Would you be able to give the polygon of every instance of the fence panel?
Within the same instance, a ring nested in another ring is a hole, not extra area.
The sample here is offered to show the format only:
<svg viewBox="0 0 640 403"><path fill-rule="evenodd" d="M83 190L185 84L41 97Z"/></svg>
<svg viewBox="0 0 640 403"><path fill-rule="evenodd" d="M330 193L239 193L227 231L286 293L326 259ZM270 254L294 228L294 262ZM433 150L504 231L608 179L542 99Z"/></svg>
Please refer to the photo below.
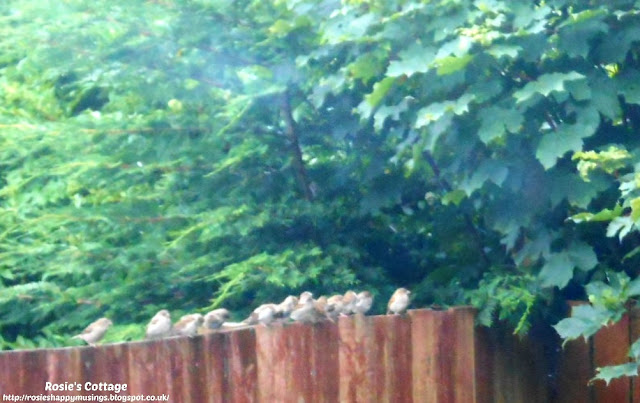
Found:
<svg viewBox="0 0 640 403"><path fill-rule="evenodd" d="M119 395L169 395L171 402L387 402L481 403L496 402L609 402L638 401L640 386L636 380L620 380L607 387L601 382L587 386L596 366L625 362L628 345L640 335L640 320L636 312L619 323L600 332L589 344L579 341L570 342L559 357L557 384L549 382L547 355L541 345L531 340L522 340L506 332L475 327L475 310L461 307L442 311L423 309L410 311L407 315L341 317L334 323L273 325L215 333L189 338L176 338L88 347L2 352L0 356L0 394L106 395L114 392L78 390L45 391L45 383L86 383L126 384L128 389Z"/></svg>

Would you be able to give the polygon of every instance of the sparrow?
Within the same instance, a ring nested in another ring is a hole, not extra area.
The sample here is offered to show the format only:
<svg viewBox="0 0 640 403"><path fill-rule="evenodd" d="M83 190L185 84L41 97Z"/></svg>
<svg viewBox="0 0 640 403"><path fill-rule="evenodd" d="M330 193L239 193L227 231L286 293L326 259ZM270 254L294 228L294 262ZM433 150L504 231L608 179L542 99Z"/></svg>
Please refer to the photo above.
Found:
<svg viewBox="0 0 640 403"><path fill-rule="evenodd" d="M230 318L230 314L228 310L223 308L219 308L221 309L216 309L209 312L204 316L203 326L207 329L219 329L223 324L226 320Z"/></svg>
<svg viewBox="0 0 640 403"><path fill-rule="evenodd" d="M390 299L388 305L387 314L393 313L394 314L399 314L404 312L407 308L410 302L410 296L411 292L404 288L398 288L393 294Z"/></svg>
<svg viewBox="0 0 640 403"><path fill-rule="evenodd" d="M187 336L191 337L196 335L199 327L203 324L204 319L202 315L198 313L194 314L188 314L181 317L179 321L174 324L173 329L173 335L180 336Z"/></svg>
<svg viewBox="0 0 640 403"><path fill-rule="evenodd" d="M373 298L372 294L368 291L363 291L357 294L356 303L354 308L354 312L359 313L366 314L371 308L373 302Z"/></svg>
<svg viewBox="0 0 640 403"><path fill-rule="evenodd" d="M244 322L249 325L261 324L267 326L272 323L275 318L278 311L278 305L270 303L268 304L264 304L256 308Z"/></svg>
<svg viewBox="0 0 640 403"><path fill-rule="evenodd" d="M322 304L322 300L319 304L311 298L300 298L301 301L291 313L290 317L294 320L299 322L306 323L314 323L320 320L324 315L324 313L318 310Z"/></svg>
<svg viewBox="0 0 640 403"><path fill-rule="evenodd" d="M79 339L83 340L91 346L95 346L95 342L96 343L103 338L108 328L113 324L112 321L106 318L100 318L89 325L84 329L82 333L72 337L72 339Z"/></svg>
<svg viewBox="0 0 640 403"><path fill-rule="evenodd" d="M298 297L292 296L287 296L281 303L277 305L277 311L276 313L278 317L284 319L288 318L291 312L296 306L299 300Z"/></svg>
<svg viewBox="0 0 640 403"><path fill-rule="evenodd" d="M146 339L155 339L165 337L170 335L172 328L172 324L170 315L169 311L163 309L156 313L149 323L146 330Z"/></svg>
<svg viewBox="0 0 640 403"><path fill-rule="evenodd" d="M305 291L301 293L299 299L298 304L306 304L308 300L312 300L313 299L313 295L312 293L308 291Z"/></svg>
<svg viewBox="0 0 640 403"><path fill-rule="evenodd" d="M325 309L326 315L328 319L334 322L337 318L344 310L343 297L342 295L334 295L329 297L327 301L327 305Z"/></svg>
<svg viewBox="0 0 640 403"><path fill-rule="evenodd" d="M355 312L355 306L357 302L357 295L354 291L350 290L344 294L344 295L342 299L343 305L343 309L342 314L345 315L350 315Z"/></svg>

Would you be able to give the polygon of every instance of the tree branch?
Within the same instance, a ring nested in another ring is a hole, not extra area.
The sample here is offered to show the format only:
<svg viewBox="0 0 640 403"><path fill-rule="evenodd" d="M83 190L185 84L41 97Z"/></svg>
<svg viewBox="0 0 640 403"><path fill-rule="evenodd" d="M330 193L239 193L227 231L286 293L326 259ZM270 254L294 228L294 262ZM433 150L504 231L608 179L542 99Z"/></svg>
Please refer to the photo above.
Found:
<svg viewBox="0 0 640 403"><path fill-rule="evenodd" d="M479 230L473 222L472 218L467 213L463 213L464 221L468 231L470 232L476 244L476 246L484 262L487 267L491 266L491 261L485 252L484 248L484 244ZM432 155L429 151L424 151L424 156L434 173L438 182L443 190L447 191L451 191L452 189L451 185L441 177L441 173L440 169Z"/></svg>
<svg viewBox="0 0 640 403"><path fill-rule="evenodd" d="M305 199L311 201L313 197L309 184L307 173L304 165L295 122L292 115L289 90L288 90L283 93L282 100L280 107L281 113L285 123L285 133L290 142L293 161L293 166L298 186Z"/></svg>

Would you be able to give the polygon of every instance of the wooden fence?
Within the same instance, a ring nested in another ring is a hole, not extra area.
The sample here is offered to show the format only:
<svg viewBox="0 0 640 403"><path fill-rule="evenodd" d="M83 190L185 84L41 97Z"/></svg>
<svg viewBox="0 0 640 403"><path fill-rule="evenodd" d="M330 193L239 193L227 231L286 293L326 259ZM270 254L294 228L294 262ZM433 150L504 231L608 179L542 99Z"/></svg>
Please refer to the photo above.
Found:
<svg viewBox="0 0 640 403"><path fill-rule="evenodd" d="M572 342L561 356L554 388L561 393L554 395L549 381L547 356L539 343L521 340L505 332L493 332L474 326L475 312L470 308L455 308L444 311L414 310L405 316L377 316L340 318L336 324L328 322L314 325L290 324L229 331L190 338L177 338L89 347L4 352L0 354L0 395L109 395L115 392L84 390L86 382L127 385L127 390L118 395L166 395L171 402L506 402L638 402L639 385L628 380L616 381L607 389L602 382L586 386L595 366L614 362L625 355L633 329L640 329L633 318L626 318L619 324L600 333L591 344ZM81 385L83 390L45 391L45 383Z"/></svg>

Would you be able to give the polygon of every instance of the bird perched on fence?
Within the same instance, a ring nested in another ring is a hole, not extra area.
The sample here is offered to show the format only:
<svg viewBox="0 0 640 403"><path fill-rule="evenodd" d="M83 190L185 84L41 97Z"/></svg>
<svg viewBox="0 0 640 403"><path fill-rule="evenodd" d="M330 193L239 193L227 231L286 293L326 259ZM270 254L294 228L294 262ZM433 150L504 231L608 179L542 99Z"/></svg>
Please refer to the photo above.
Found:
<svg viewBox="0 0 640 403"><path fill-rule="evenodd" d="M171 317L169 311L163 309L156 313L149 323L146 330L146 339L154 339L166 337L171 334L172 326Z"/></svg>
<svg viewBox="0 0 640 403"><path fill-rule="evenodd" d="M334 322L341 313L343 312L344 308L343 300L343 296L338 294L332 296L327 299L327 307L325 308L326 314L328 319Z"/></svg>
<svg viewBox="0 0 640 403"><path fill-rule="evenodd" d="M230 318L230 313L227 309L223 308L219 308L209 312L204 316L204 320L203 325L205 329L213 330L221 328L224 322Z"/></svg>
<svg viewBox="0 0 640 403"><path fill-rule="evenodd" d="M79 339L83 340L90 345L93 346L104 337L105 334L109 327L113 324L112 321L106 318L100 318L89 325L84 329L82 333L72 337L74 339Z"/></svg>
<svg viewBox="0 0 640 403"><path fill-rule="evenodd" d="M344 295L342 299L343 305L342 315L350 315L354 313L355 311L355 306L357 302L357 295L354 291L350 290L348 290Z"/></svg>
<svg viewBox="0 0 640 403"><path fill-rule="evenodd" d="M387 314L393 313L394 314L399 314L404 312L407 308L410 302L410 298L411 292L404 288L398 288L393 294L389 300L388 305Z"/></svg>
<svg viewBox="0 0 640 403"><path fill-rule="evenodd" d="M175 323L173 327L173 335L180 336L187 336L191 337L196 335L199 327L203 324L204 319L202 315L198 313L194 314L188 314L181 317L178 322Z"/></svg>
<svg viewBox="0 0 640 403"><path fill-rule="evenodd" d="M315 323L321 319L326 315L321 311L323 302L318 303L314 301L312 297L304 298L301 296L299 304L294 309L291 313L290 318L298 322L307 323ZM326 298L325 301L326 304Z"/></svg>
<svg viewBox="0 0 640 403"><path fill-rule="evenodd" d="M261 324L267 326L272 323L275 318L278 311L278 305L270 303L268 304L263 304L256 308L244 322L249 325Z"/></svg>
<svg viewBox="0 0 640 403"><path fill-rule="evenodd" d="M279 318L285 319L289 318L290 313L291 313L298 303L299 301L298 297L289 295L291 296L286 297L281 303L277 305L277 309L276 316Z"/></svg>
<svg viewBox="0 0 640 403"><path fill-rule="evenodd" d="M301 293L299 298L298 303L299 304L303 305L307 303L308 300L313 300L313 295L312 293L308 291L305 291Z"/></svg>
<svg viewBox="0 0 640 403"><path fill-rule="evenodd" d="M363 291L359 293L358 292L355 305L353 311L356 313L366 314L371 308L373 301L373 295L368 291Z"/></svg>

